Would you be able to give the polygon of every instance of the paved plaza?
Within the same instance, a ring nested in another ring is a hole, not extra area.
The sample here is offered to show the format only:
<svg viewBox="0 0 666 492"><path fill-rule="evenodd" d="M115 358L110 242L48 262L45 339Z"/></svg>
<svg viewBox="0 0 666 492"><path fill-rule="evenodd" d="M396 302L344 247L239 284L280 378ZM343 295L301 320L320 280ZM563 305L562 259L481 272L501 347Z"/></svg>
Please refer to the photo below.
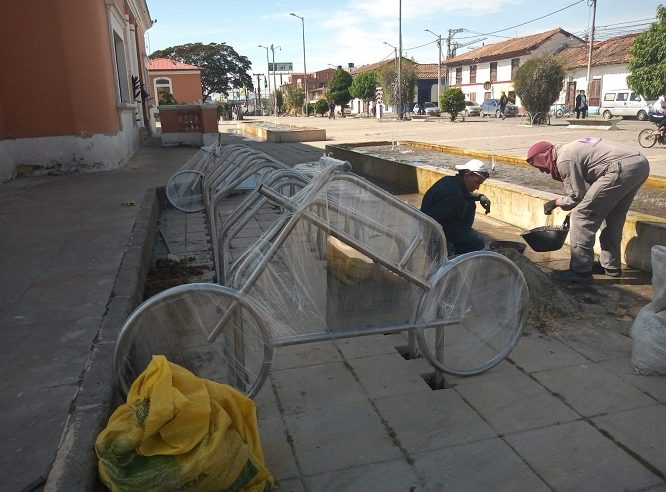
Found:
<svg viewBox="0 0 666 492"><path fill-rule="evenodd" d="M372 336L278 348L269 378L256 399L261 437L267 464L283 491L615 491L666 491L666 383L663 377L643 377L633 374L629 331L635 314L652 299L650 275L628 268L622 281L597 275L594 287L573 287L565 292L586 308L573 310L544 332L531 325L507 359L485 374L468 378L446 377L446 389L432 390L426 380L433 369L422 359L407 360L402 354L406 340L402 334ZM156 138L147 142L125 168L117 171L77 175L22 178L0 185L0 256L3 266L0 287L0 324L4 338L2 401L0 424L6 449L0 467L0 491L57 490L96 490L93 442L99 429L89 423L103 421L118 403L109 399L110 359L114 337L132 306L141 300L141 286L130 280L141 275L142 225L137 220L146 208L147 189L162 186L198 149L162 148ZM236 134L233 122L219 124L224 141L245 143L289 165L317 160L327 143L404 140L434 143L520 157L538 139L560 143L591 134L637 147L636 135L647 123L626 120L617 131L568 128L557 123L548 128L519 126L517 119L496 120L383 122L350 118L309 118L281 118L279 123L326 128L328 141L296 144L272 144ZM477 214L477 228L493 239L516 239L521 230ZM546 270L568 264L567 249L549 254L527 253L527 258ZM666 177L666 153L664 147L645 150L651 163L652 175ZM179 255L178 240L187 249L187 232L165 231L174 253ZM419 206L420 196L403 196L404 200Z"/></svg>

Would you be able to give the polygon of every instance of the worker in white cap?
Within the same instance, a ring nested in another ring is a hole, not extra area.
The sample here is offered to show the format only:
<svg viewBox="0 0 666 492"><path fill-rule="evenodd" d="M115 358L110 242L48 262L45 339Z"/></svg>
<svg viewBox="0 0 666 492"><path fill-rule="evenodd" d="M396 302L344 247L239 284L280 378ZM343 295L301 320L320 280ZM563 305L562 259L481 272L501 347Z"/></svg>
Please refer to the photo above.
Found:
<svg viewBox="0 0 666 492"><path fill-rule="evenodd" d="M464 164L454 166L458 171L458 175L446 176L440 179L425 193L420 210L431 217L442 225L447 241L447 248L450 256L481 250L485 247L485 240L483 236L472 228L476 209L476 201L480 202L487 215L490 211L491 202L485 195L476 193L480 186L489 176L491 167L478 159L473 159Z"/></svg>

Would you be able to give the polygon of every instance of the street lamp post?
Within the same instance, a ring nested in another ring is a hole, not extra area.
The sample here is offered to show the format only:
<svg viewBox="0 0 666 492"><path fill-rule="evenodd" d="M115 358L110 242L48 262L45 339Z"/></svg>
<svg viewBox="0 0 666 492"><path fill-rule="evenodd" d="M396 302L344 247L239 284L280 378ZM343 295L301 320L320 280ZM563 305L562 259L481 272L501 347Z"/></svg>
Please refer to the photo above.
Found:
<svg viewBox="0 0 666 492"><path fill-rule="evenodd" d="M308 116L308 87L307 74L306 61L305 46L304 23L304 17L298 15L294 13L290 13L290 15L299 18L302 22L302 35L303 51L304 73L304 90L305 96L304 100L305 110L305 115Z"/></svg>
<svg viewBox="0 0 666 492"><path fill-rule="evenodd" d="M275 47L271 43L270 47L272 54L273 68L274 96L274 105L275 117L278 117L277 92L276 74L275 65L274 52L276 48L281 50L280 46Z"/></svg>
<svg viewBox="0 0 666 492"><path fill-rule="evenodd" d="M277 118L278 114L277 109L277 93L276 95L277 90L276 75L274 53L275 49L280 49L281 51L281 46L275 46L272 44L268 47L261 45L257 46L267 49L267 56L269 92L270 94L270 63L268 60L268 50L270 50L272 54L273 70L273 82L274 110L274 114Z"/></svg>
<svg viewBox="0 0 666 492"><path fill-rule="evenodd" d="M268 51L269 51L269 47L262 45L258 45L258 47L264 48L266 49L267 67L268 73L267 71L268 90L267 95L266 93L267 99L270 94L270 65Z"/></svg>
<svg viewBox="0 0 666 492"><path fill-rule="evenodd" d="M425 31L429 32L437 37L438 51L438 70L437 93L437 103L439 107L439 102L441 94L441 75L442 43L441 36L435 33L428 29L425 29Z"/></svg>

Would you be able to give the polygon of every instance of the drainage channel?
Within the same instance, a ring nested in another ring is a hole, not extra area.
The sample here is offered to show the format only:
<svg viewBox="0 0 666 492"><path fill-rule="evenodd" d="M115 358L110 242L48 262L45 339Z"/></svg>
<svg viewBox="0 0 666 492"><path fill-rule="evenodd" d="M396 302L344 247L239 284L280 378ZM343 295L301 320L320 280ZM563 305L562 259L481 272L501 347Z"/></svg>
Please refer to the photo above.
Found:
<svg viewBox="0 0 666 492"><path fill-rule="evenodd" d="M443 168L455 172L454 165L466 163L470 157L417 148L405 145L383 145L379 146L354 147L352 151L383 159L395 161L415 166L424 165ZM535 169L518 165L496 161L490 177L496 180L522 186L533 189L563 195L562 184L553 180L548 176L541 174ZM650 188L643 186L635 197L631 207L631 211L666 218L666 189Z"/></svg>

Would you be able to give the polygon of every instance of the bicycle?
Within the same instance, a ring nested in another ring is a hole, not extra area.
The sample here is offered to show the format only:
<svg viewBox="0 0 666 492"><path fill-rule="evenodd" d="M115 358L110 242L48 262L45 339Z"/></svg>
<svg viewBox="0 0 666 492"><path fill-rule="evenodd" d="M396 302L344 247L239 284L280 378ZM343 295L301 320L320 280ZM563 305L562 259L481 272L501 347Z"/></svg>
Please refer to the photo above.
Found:
<svg viewBox="0 0 666 492"><path fill-rule="evenodd" d="M536 125L550 125L550 116L548 113L544 113L540 112L533 114L529 112L525 112L521 117L519 124L531 126Z"/></svg>
<svg viewBox="0 0 666 492"><path fill-rule="evenodd" d="M652 122L655 128L647 128L640 131L638 135L638 141L640 146L644 148L649 148L653 147L656 143L665 144L664 136L659 130L658 124L656 122Z"/></svg>
<svg viewBox="0 0 666 492"><path fill-rule="evenodd" d="M556 107L553 113L556 118L561 118L566 116L570 116L573 114L572 113L569 108L565 105L560 105Z"/></svg>

